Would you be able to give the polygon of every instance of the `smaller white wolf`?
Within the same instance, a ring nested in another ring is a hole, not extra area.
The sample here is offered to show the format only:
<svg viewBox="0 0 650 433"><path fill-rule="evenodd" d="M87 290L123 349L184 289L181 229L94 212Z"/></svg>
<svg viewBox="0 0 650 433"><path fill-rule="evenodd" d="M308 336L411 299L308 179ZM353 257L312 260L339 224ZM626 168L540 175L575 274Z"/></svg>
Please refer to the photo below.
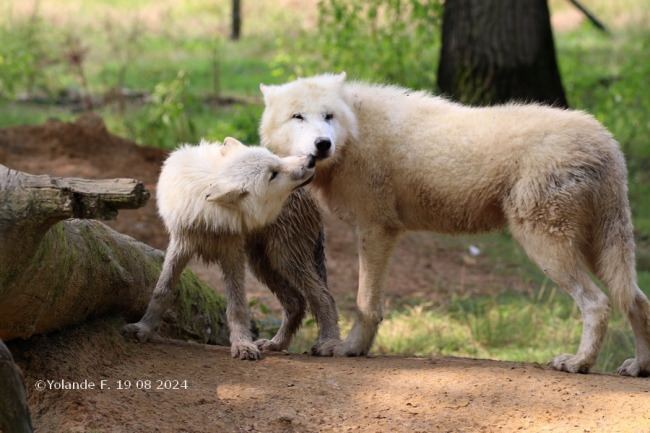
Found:
<svg viewBox="0 0 650 433"><path fill-rule="evenodd" d="M300 189L314 178L315 162L312 156L279 158L264 148L249 148L233 138L225 138L223 145L202 142L199 146L182 146L171 154L163 166L157 188L157 202L160 214L170 235L170 240L161 274L146 313L140 322L124 326L124 332L144 341L154 338L161 324L163 315L174 300L173 288L186 264L194 256L198 256L208 263L219 263L224 273L227 301L227 319L230 330L231 353L234 358L257 360L261 358L260 349L278 351L287 349L304 316L308 304L320 328L319 339L311 350L316 354L320 345L331 339L339 340L338 315L334 300L327 288L323 231L320 210L308 192ZM245 268L247 259L253 274L277 296L283 308L283 322L273 340L258 340L254 344L249 330L248 307L244 288Z"/></svg>
<svg viewBox="0 0 650 433"><path fill-rule="evenodd" d="M637 357L626 360L619 370L622 375L650 376L650 302L636 284L633 230L627 196L627 172L623 155L613 136L595 119L586 113L536 105L511 104L478 108L466 107L429 94L396 87L345 81L345 73L304 78L279 86L261 86L266 104L260 128L262 144L279 155L315 155L318 161L316 178L310 188L316 191L321 203L336 215L356 226L359 239L360 275L357 302L357 318L346 340L327 343L332 354L354 356L369 352L383 316L382 298L392 254L399 235L408 230L426 230L452 234L474 234L508 227L532 260L556 283L571 294L581 310L584 321L582 338L576 354L561 354L550 360L553 368L573 373L586 372L593 366L604 341L610 310L609 300L589 276L589 270L607 287L615 303L630 319L635 339Z"/></svg>

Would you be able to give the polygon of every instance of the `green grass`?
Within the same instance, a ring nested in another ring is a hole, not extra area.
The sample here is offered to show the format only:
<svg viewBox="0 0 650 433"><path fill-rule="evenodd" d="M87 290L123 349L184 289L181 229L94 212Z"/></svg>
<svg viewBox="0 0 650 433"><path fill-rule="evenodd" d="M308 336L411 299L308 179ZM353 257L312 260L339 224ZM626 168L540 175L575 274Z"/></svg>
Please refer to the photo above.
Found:
<svg viewBox="0 0 650 433"><path fill-rule="evenodd" d="M533 297L526 295L509 295L451 299L447 305L436 306L426 303L400 307L386 313L371 353L386 355L426 356L432 355L455 356L526 362L546 363L559 354L576 352L582 331L582 321L578 308L570 297L555 286L548 284ZM625 359L634 357L634 342L629 323L616 311L612 316L600 357L593 369L597 371L615 371ZM317 338L317 328L313 319L308 319L289 349L296 352L308 351ZM346 336L352 326L354 317L343 315L341 319L342 336Z"/></svg>
<svg viewBox="0 0 650 433"><path fill-rule="evenodd" d="M36 104L29 104L13 102L0 103L0 128L21 125L35 125L43 123L49 118L57 118L61 120L70 121L77 117L71 113L69 109L55 106L47 106Z"/></svg>

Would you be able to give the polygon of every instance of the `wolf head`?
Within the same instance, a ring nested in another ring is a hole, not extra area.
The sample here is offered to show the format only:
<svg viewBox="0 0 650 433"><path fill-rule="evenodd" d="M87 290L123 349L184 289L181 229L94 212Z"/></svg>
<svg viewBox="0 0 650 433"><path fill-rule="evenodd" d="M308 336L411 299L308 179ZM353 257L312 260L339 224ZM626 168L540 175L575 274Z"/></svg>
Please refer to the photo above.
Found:
<svg viewBox="0 0 650 433"><path fill-rule="evenodd" d="M260 127L261 144L281 156L295 155L299 156L312 155L323 164L327 164L333 160L337 153L337 149L344 145L346 141L357 136L357 121L344 91L346 74L344 72L338 75L327 74L301 79L279 86L260 85L266 105Z"/></svg>
<svg viewBox="0 0 650 433"><path fill-rule="evenodd" d="M279 214L285 201L294 190L308 183L314 178L315 160L313 156L291 157L281 158L261 147L248 147L233 138L227 138L222 145L203 142L198 146L183 146L171 154L164 164L158 184L157 201L160 213L169 231L206 228L216 231L240 232L262 227L272 222Z"/></svg>

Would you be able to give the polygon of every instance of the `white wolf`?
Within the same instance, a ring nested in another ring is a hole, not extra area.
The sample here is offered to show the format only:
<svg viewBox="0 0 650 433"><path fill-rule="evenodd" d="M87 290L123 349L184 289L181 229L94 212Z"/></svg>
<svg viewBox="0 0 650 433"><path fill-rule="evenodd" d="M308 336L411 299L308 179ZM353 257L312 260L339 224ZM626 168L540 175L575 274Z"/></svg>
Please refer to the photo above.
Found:
<svg viewBox="0 0 650 433"><path fill-rule="evenodd" d="M183 146L171 154L164 164L157 188L157 202L160 214L171 237L161 274L146 313L140 322L125 326L124 331L143 341L153 339L161 324L163 313L169 308L173 299L173 287L189 259L197 255L207 262L220 263L226 281L227 311L232 356L242 359L260 359L260 350L285 350L304 318L308 303L320 327L319 339L313 350L329 339L339 340L338 316L333 298L327 289L322 224L319 208L308 192L298 189L314 179L314 156L293 156L282 159L263 148L249 148L230 137L221 145L202 142L199 146ZM247 305L243 282L247 258L254 275L275 293L283 307L283 323L273 340L259 340L253 344L248 325Z"/></svg>
<svg viewBox="0 0 650 433"><path fill-rule="evenodd" d="M405 230L428 230L452 234L477 233L509 227L514 237L522 244L530 258L555 282L570 293L580 308L584 319L583 336L576 355L561 354L549 362L557 371L586 372L593 366L602 345L610 313L609 300L589 277L588 269L608 288L616 305L629 316L635 336L637 358L625 360L618 372L633 376L650 375L650 304L636 284L633 231L627 196L626 167L622 153L609 132L588 114L536 105L513 104L482 108L466 107L429 94L391 86L345 83L345 73L300 79L280 86L261 86L266 105L260 128L262 144L279 155L315 155L318 161L313 188L328 210L356 226L359 239L360 277L357 301L357 318L346 340L326 344L335 355L359 355L369 352L382 316L382 297L390 261L397 237Z"/></svg>

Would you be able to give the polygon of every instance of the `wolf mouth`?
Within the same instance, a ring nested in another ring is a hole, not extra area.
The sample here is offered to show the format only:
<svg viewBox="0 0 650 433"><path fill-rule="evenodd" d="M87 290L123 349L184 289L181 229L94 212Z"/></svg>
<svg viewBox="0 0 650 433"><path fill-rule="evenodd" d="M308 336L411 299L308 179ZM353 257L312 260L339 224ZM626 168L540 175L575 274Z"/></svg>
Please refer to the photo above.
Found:
<svg viewBox="0 0 650 433"><path fill-rule="evenodd" d="M294 191L303 187L304 186L305 186L314 180L315 176L315 172L314 172L311 177L306 180L306 181L294 188Z"/></svg>

